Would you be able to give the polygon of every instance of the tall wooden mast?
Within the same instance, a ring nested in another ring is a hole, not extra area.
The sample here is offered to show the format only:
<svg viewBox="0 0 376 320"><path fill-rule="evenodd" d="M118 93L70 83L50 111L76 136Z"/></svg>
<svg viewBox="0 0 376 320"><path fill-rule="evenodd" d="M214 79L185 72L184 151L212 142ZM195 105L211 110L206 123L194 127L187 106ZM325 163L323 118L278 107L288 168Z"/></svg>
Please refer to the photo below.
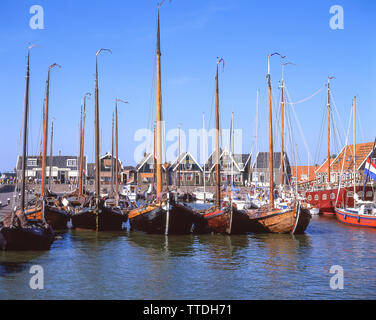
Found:
<svg viewBox="0 0 376 320"><path fill-rule="evenodd" d="M281 85L281 156L280 163L281 161L280 168L280 184L283 185L284 185L284 81L282 76Z"/></svg>
<svg viewBox="0 0 376 320"><path fill-rule="evenodd" d="M51 186L52 174L53 156L53 122L52 120L51 127L51 133L50 150L49 167L49 180L48 178L49 185L49 189L51 192Z"/></svg>
<svg viewBox="0 0 376 320"><path fill-rule="evenodd" d="M354 95L353 100L353 114L354 112L353 119L353 176L354 176L353 180L354 196L356 192L356 98ZM355 202L354 205L355 207Z"/></svg>
<svg viewBox="0 0 376 320"><path fill-rule="evenodd" d="M180 181L181 172L180 163L181 150L180 147L180 125L179 123L178 132L178 155L177 159L178 163L178 187L179 189L181 184Z"/></svg>
<svg viewBox="0 0 376 320"><path fill-rule="evenodd" d="M154 123L153 134L153 168L152 173L153 171L152 184L152 191L156 190L155 189L155 168L156 164L155 157L155 148L156 148L155 144L156 128Z"/></svg>
<svg viewBox="0 0 376 320"><path fill-rule="evenodd" d="M91 95L90 93L86 93L83 98L83 102L82 119L81 129L80 136L80 163L79 182L79 196L81 196L83 192L83 174L84 168L83 169L84 162L83 164L84 152L85 132L85 128L86 108L86 96Z"/></svg>
<svg viewBox="0 0 376 320"><path fill-rule="evenodd" d="M57 66L61 67L57 64L55 63L50 66L49 65L48 74L46 85L46 94L45 101L43 128L43 139L42 160L42 169L41 190L41 197L43 197L45 193L46 168L46 164L47 156L46 158L47 150L48 130L49 98L49 88L50 76L50 72L53 67Z"/></svg>
<svg viewBox="0 0 376 320"><path fill-rule="evenodd" d="M100 139L99 134L99 113L98 92L98 53L97 51L96 60L96 68L95 89L95 165L96 169L95 178L95 186L97 202L99 202L100 194L100 169L99 148Z"/></svg>
<svg viewBox="0 0 376 320"><path fill-rule="evenodd" d="M268 55L268 72L267 76L268 84L268 92L269 114L269 177L270 175L269 183L270 185L269 190L270 210L274 209L274 179L273 174L274 176L273 154L273 139L272 118L272 112L271 91L271 86L270 65L270 55Z"/></svg>
<svg viewBox="0 0 376 320"><path fill-rule="evenodd" d="M24 117L23 140L23 145L22 164L22 168L21 179L22 183L21 190L21 199L20 208L22 213L24 213L25 205L25 192L26 184L25 177L26 165L27 147L27 143L28 121L29 98L29 90L30 68L30 51L32 47L31 45L28 49L26 77L25 76L26 81L24 101Z"/></svg>
<svg viewBox="0 0 376 320"><path fill-rule="evenodd" d="M162 105L161 82L161 61L160 38L160 31L159 12L158 8L158 16L157 39L156 58L157 62L156 71L157 71L156 82L157 80L156 87L156 137L156 150L157 156L156 173L157 187L156 194L157 200L162 190Z"/></svg>
<svg viewBox="0 0 376 320"><path fill-rule="evenodd" d="M100 197L100 143L99 120L99 101L98 78L98 55L103 51L108 51L112 54L111 50L107 49L101 49L96 52L96 66L95 89L95 165L96 169L95 180L95 187L97 202L98 204Z"/></svg>
<svg viewBox="0 0 376 320"><path fill-rule="evenodd" d="M111 189L112 197L114 194L114 113L113 111L112 118L112 141L111 148L112 146L111 157Z"/></svg>
<svg viewBox="0 0 376 320"><path fill-rule="evenodd" d="M330 161L330 81L331 77L328 77L327 90L327 143L328 141L327 148L327 158L328 166L327 173L328 177L327 180L329 184L331 180Z"/></svg>
<svg viewBox="0 0 376 320"><path fill-rule="evenodd" d="M217 59L216 74L216 79L215 77L216 83L216 158L215 163L216 185L216 209L219 210L221 206L220 182L220 162L219 164L220 153L219 146L220 148L219 141L219 132L220 128L219 119L219 89L218 68L219 62Z"/></svg>
<svg viewBox="0 0 376 320"><path fill-rule="evenodd" d="M115 169L116 167L115 174L116 179L115 188L115 198L117 202L119 199L119 190L118 186L119 180L119 164L118 145L118 117L117 104L118 100L116 101L115 110L115 144L116 158L116 162Z"/></svg>

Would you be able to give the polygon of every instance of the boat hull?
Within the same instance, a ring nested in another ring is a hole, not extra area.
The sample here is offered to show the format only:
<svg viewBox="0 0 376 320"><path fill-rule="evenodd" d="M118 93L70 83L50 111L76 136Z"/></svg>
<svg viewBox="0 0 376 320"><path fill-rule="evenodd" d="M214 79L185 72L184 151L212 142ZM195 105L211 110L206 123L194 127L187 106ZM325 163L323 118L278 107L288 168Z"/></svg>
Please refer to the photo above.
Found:
<svg viewBox="0 0 376 320"><path fill-rule="evenodd" d="M62 230L67 228L67 224L70 219L70 215L64 210L50 205L45 205L45 212L44 217L47 223L55 230ZM26 210L25 214L28 220L38 220L43 221L43 212L41 207L37 207Z"/></svg>
<svg viewBox="0 0 376 320"><path fill-rule="evenodd" d="M32 250L48 250L53 242L54 240L54 234L50 226L45 226L37 224L31 224L24 227L2 227L0 230L0 248L4 250L17 250L21 251Z"/></svg>
<svg viewBox="0 0 376 320"><path fill-rule="evenodd" d="M207 222L210 231L215 233L230 234L244 234L248 233L252 231L250 221L247 214L234 208L231 214L231 208L224 208L226 209L214 210L205 214L204 213L204 218Z"/></svg>
<svg viewBox="0 0 376 320"><path fill-rule="evenodd" d="M353 187L343 187L339 190L338 188L334 188L323 190L318 190L306 192L305 197L307 202L313 207L320 209L320 213L329 216L335 216L335 206L344 207L350 207L354 206L354 199L352 195L353 191ZM373 201L373 190L371 186L367 186L365 190L365 201ZM363 192L363 186L356 186L356 192L359 194Z"/></svg>
<svg viewBox="0 0 376 320"><path fill-rule="evenodd" d="M309 224L311 217L309 210L300 206L293 207L293 208L285 210L273 209L275 210L270 211L265 207L261 209L251 213L249 216L252 223L252 228L255 233L283 233L300 234L304 233Z"/></svg>
<svg viewBox="0 0 376 320"><path fill-rule="evenodd" d="M118 231L122 230L122 225L126 220L126 216L122 214L121 210L117 208L109 207L100 207L98 215L97 214L97 208L85 208L71 216L72 223L72 227L76 229L92 230L97 231Z"/></svg>
<svg viewBox="0 0 376 320"><path fill-rule="evenodd" d="M336 208L335 211L337 220L345 224L355 226L367 227L376 228L376 216L359 215L356 213L349 212L348 210Z"/></svg>
<svg viewBox="0 0 376 320"><path fill-rule="evenodd" d="M152 234L187 234L191 233L194 227L194 223L199 219L191 209L185 206L174 203L170 204L169 215L167 215L167 207L162 205L151 205L138 209L132 210L129 214L129 221L132 230L137 230ZM168 218L168 224L167 221L167 216Z"/></svg>

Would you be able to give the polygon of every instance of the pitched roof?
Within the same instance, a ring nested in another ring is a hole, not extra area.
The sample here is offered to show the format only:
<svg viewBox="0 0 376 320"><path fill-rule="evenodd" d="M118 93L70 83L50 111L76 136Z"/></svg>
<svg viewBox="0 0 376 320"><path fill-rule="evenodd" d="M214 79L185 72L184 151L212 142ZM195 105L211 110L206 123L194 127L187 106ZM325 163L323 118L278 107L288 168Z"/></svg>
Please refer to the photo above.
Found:
<svg viewBox="0 0 376 320"><path fill-rule="evenodd" d="M268 169L269 167L269 152L259 152L257 155L255 160L253 164L253 168L260 169ZM278 168L279 169L281 165L281 152L273 152L273 164L274 168ZM286 153L284 153L284 164L290 167L289 161Z"/></svg>
<svg viewBox="0 0 376 320"><path fill-rule="evenodd" d="M72 168L76 168L76 166L70 167L72 166L67 166L67 160L78 160L78 156L53 156L52 159L52 166L54 167L72 169ZM28 164L26 161L26 169L41 168L42 166L42 158L39 154L38 156L27 156L26 159L36 159L37 161L37 166L28 166ZM22 168L22 155L17 158L16 170L21 170ZM46 165L49 166L50 160L50 156L46 156ZM86 165L86 156L84 156L84 168ZM79 161L77 161L77 166L79 163Z"/></svg>
<svg viewBox="0 0 376 320"><path fill-rule="evenodd" d="M316 174L320 173L324 173L327 172L328 168L328 160L326 159L321 166L318 167L315 172ZM331 165L335 159L331 157L330 161Z"/></svg>
<svg viewBox="0 0 376 320"><path fill-rule="evenodd" d="M319 167L317 166L294 166L292 167L291 168L291 174L294 178L296 176L296 172L297 170L298 181L303 181L302 177L303 175L307 176L307 178L303 180L314 180L315 178L315 170Z"/></svg>
<svg viewBox="0 0 376 320"><path fill-rule="evenodd" d="M342 171L342 165L344 171L353 171L354 153L354 144L348 145L344 147L340 153L334 160L331 164L331 170L336 171ZM372 141L367 143L361 143L355 145L355 159L356 169L358 170L363 163L372 151L374 143Z"/></svg>
<svg viewBox="0 0 376 320"><path fill-rule="evenodd" d="M203 170L201 166L198 163L194 157L188 152L183 152L185 153L180 154L171 166L173 171L175 171L179 165L187 156L191 159L192 159L195 164L199 167L201 171Z"/></svg>
<svg viewBox="0 0 376 320"><path fill-rule="evenodd" d="M147 163L152 156L152 153L147 153L141 160L137 165L135 169L137 170L135 171L139 171L139 169L143 167L145 163ZM162 164L162 167L165 171L166 169L166 164ZM154 156L155 161L157 160L156 156L155 158ZM168 168L168 163L167 166Z"/></svg>

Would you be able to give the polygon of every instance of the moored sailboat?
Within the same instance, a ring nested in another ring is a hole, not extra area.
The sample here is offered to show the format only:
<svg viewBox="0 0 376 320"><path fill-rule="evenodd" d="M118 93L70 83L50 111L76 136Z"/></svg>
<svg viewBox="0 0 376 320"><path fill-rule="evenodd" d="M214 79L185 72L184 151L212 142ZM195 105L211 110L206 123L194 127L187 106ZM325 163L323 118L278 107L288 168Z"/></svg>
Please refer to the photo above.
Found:
<svg viewBox="0 0 376 320"><path fill-rule="evenodd" d="M359 199L355 179L353 179L353 202L351 206L347 206L343 203L341 204L337 203L335 209L336 219L343 223L350 225L368 227L376 227L376 203L374 201L365 201L366 191L366 186L369 178L376 180L376 165L372 161L375 153L376 139L375 140L372 151L369 157L366 159L365 170L366 177L362 193L363 199ZM355 142L356 138L356 123L355 119L356 111L356 99L354 96L353 101L353 130L354 134L353 139L354 139L353 150L353 175L355 178L356 170L356 146ZM369 196L373 196L373 192L369 191Z"/></svg>
<svg viewBox="0 0 376 320"><path fill-rule="evenodd" d="M106 205L105 201L101 198L100 179L100 152L99 129L99 108L98 85L98 55L103 51L107 51L112 52L108 49L99 49L96 54L96 70L95 93L95 164L96 168L95 177L95 188L96 192L95 197L91 199L88 206L72 214L72 224L73 228L100 231L118 231L122 229L122 225L124 220L124 216L119 208Z"/></svg>
<svg viewBox="0 0 376 320"><path fill-rule="evenodd" d="M276 54L281 55L278 53L274 53L268 56L268 72L267 76L268 82L269 123L269 199L269 203L256 210L247 210L252 226L252 231L257 232L280 233L287 233L298 234L304 232L310 222L311 216L308 210L302 207L300 203L296 200L283 209L275 205L274 196L274 178L273 153L273 131L272 114L271 91L270 62L270 57Z"/></svg>
<svg viewBox="0 0 376 320"><path fill-rule="evenodd" d="M182 204L176 202L171 198L169 193L162 193L162 106L161 83L161 61L160 38L159 8L158 10L157 41L156 56L157 66L156 121L156 178L157 184L155 201L150 204L145 205L137 209L131 210L128 215L131 229L143 231L148 233L163 234L187 234L191 232L194 226L195 222L200 221L201 217L197 214L193 212L191 208Z"/></svg>
<svg viewBox="0 0 376 320"><path fill-rule="evenodd" d="M12 211L5 218L0 228L0 248L4 250L45 250L49 249L54 240L54 233L50 225L46 223L44 219L32 220L27 219L25 213L29 209L25 206L26 184L26 167L27 145L28 122L29 104L30 56L30 51L33 46L28 47L26 79L26 84L24 105L23 146L22 164L21 179L21 200L19 208L12 209ZM42 209L42 213L44 213L45 206L43 204Z"/></svg>
<svg viewBox="0 0 376 320"><path fill-rule="evenodd" d="M218 68L219 65L224 59L217 60L216 73L216 131L215 176L216 179L215 184L216 185L215 192L215 205L211 207L202 214L207 223L210 231L214 233L239 234L250 232L250 226L248 216L243 211L239 211L232 203L231 200L226 203L221 201L220 178L220 170L219 155L220 151L219 140L219 132L220 128L219 121L219 91Z"/></svg>

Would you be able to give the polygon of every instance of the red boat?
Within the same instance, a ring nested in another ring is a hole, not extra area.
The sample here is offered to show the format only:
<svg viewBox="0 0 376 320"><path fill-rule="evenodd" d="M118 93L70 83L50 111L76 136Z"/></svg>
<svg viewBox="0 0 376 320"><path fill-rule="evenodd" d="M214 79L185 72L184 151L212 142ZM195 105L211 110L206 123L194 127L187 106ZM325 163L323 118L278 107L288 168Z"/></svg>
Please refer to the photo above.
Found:
<svg viewBox="0 0 376 320"><path fill-rule="evenodd" d="M320 209L320 213L327 215L335 215L335 206L340 207L354 207L353 186L349 187L342 187L338 194L338 188L334 188L325 190L319 190L306 192L305 196L306 202L312 206L312 207ZM371 186L367 186L365 190L365 201L373 201L373 190ZM363 191L363 186L356 186L356 192L360 195ZM337 199L337 194L338 196L338 202Z"/></svg>
<svg viewBox="0 0 376 320"><path fill-rule="evenodd" d="M359 207L361 208L348 208L344 209L338 208L335 209L336 216L339 221L346 224L357 226L367 227L371 227L376 228L376 206L372 202L368 204L364 204Z"/></svg>

